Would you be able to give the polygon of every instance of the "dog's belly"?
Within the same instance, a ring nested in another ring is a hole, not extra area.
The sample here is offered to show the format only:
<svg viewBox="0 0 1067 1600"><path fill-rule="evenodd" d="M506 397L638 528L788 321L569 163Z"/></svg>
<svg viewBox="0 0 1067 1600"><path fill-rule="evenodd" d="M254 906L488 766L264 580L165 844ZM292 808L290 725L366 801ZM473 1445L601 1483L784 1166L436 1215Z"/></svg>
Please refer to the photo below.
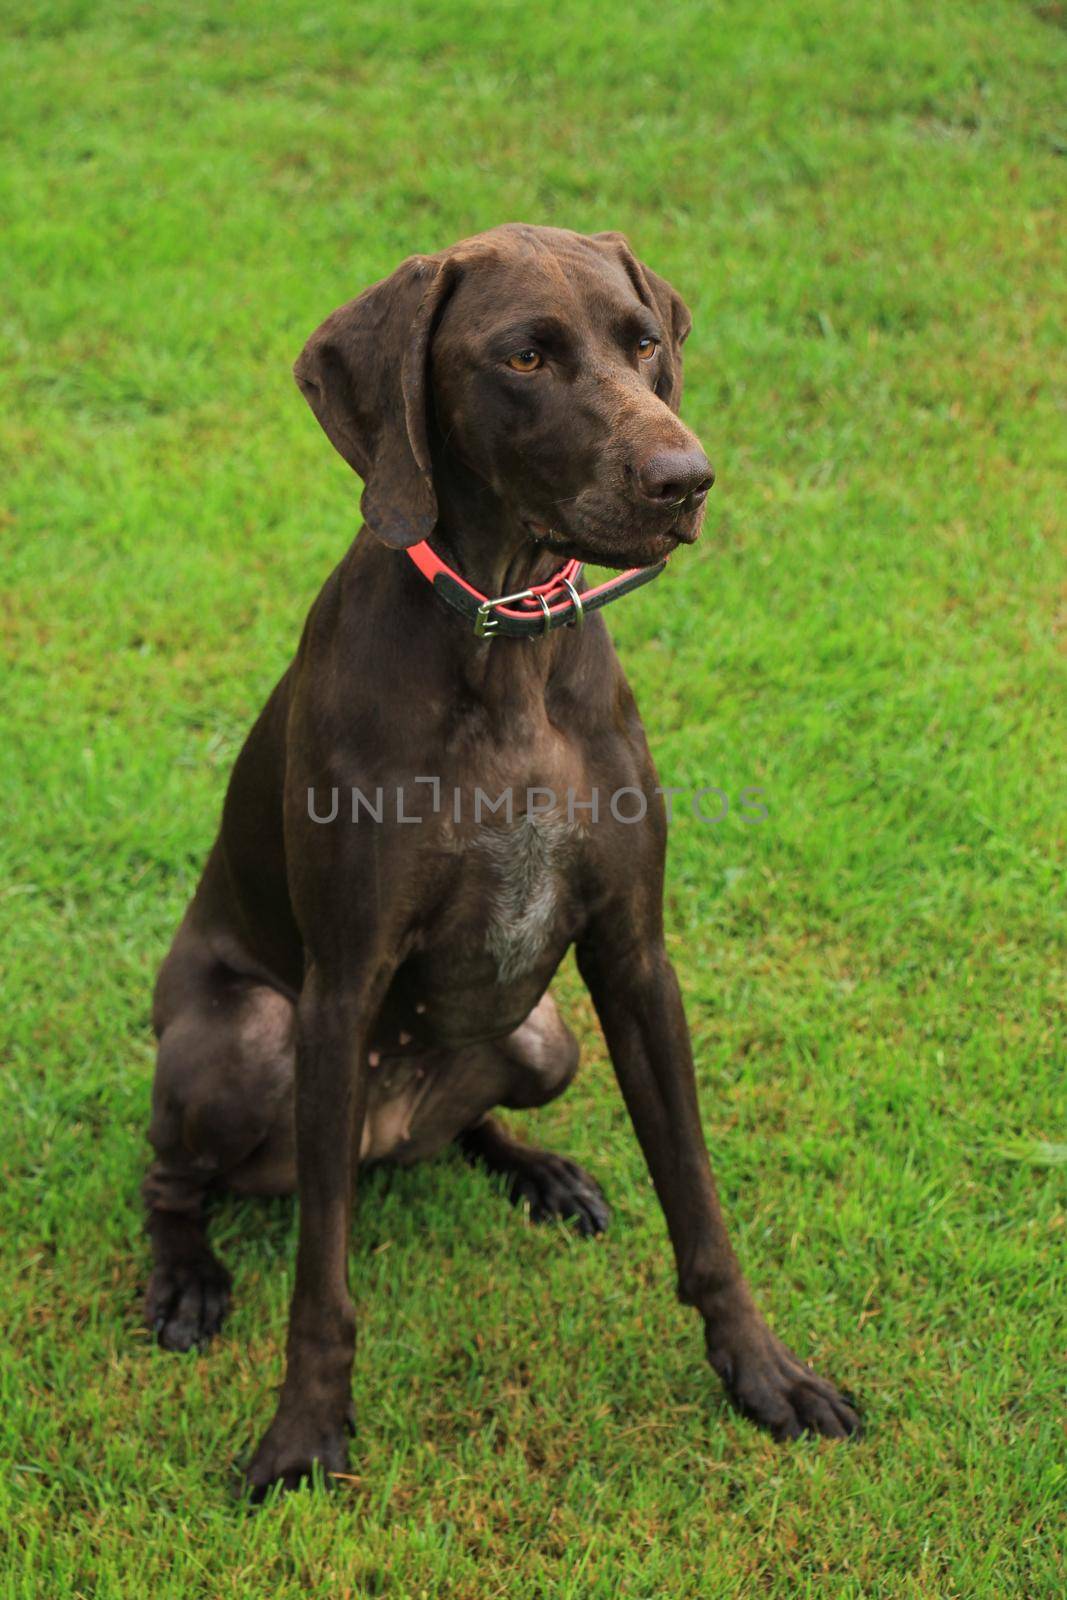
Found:
<svg viewBox="0 0 1067 1600"><path fill-rule="evenodd" d="M568 945L553 938L530 970L503 984L498 979L494 959L483 951L472 961L443 960L432 954L408 963L388 999L374 1030L372 1045L388 1055L411 1049L459 1050L463 1047L501 1039L523 1023L543 995Z"/></svg>
<svg viewBox="0 0 1067 1600"><path fill-rule="evenodd" d="M393 1160L405 1165L436 1153L463 1132L477 1126L488 1111L501 1104L524 1109L542 1104L564 1090L577 1068L577 1045L563 1021L550 994L545 993L515 1028L502 1038L447 1048L422 1046L414 1039L394 1052L371 1050L368 1065L368 1095L360 1148L361 1161Z"/></svg>
<svg viewBox="0 0 1067 1600"><path fill-rule="evenodd" d="M436 1074L436 1065L431 1052L383 1059L378 1052L372 1052L368 1098L360 1145L360 1159L366 1161L388 1160L411 1147L413 1135L418 1128L420 1110L432 1087L432 1074Z"/></svg>

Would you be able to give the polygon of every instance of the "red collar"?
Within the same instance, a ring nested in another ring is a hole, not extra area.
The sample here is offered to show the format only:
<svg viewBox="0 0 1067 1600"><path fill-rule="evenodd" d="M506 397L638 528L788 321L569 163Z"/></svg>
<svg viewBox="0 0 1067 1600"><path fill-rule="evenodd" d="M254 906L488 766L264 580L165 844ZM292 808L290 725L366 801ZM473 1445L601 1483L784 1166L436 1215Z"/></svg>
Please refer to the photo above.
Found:
<svg viewBox="0 0 1067 1600"><path fill-rule="evenodd" d="M568 560L549 580L517 593L491 599L472 586L431 548L428 539L407 548L407 554L443 600L473 622L476 636L490 638L499 635L515 637L539 636L566 625L582 626L585 613L603 606L658 576L666 565L666 560L644 567L631 568L581 594L577 587L582 577L583 563L576 559Z"/></svg>

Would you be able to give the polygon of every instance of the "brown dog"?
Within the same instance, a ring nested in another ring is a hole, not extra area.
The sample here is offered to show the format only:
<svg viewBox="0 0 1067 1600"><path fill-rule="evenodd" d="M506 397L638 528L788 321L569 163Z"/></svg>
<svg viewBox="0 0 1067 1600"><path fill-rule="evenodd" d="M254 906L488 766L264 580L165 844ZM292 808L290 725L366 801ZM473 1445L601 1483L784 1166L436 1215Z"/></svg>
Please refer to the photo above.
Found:
<svg viewBox="0 0 1067 1600"><path fill-rule="evenodd" d="M217 1332L229 1297L229 1278L207 1245L202 1206L210 1185L251 1193L299 1192L300 1231L285 1380L277 1413L249 1468L252 1491L345 1467L355 1320L346 1277L351 1196L359 1161L415 1161L453 1142L500 1175L536 1217L572 1217L585 1232L601 1231L608 1215L599 1187L572 1162L518 1142L489 1112L543 1104L563 1090L577 1069L577 1048L547 989L572 942L670 1228L681 1297L703 1315L708 1356L739 1410L783 1439L807 1430L842 1438L857 1428L854 1410L767 1328L726 1237L701 1129L687 1026L664 943L661 910L666 819L639 716L597 606L653 573L671 549L696 539L713 476L698 442L677 417L688 312L674 289L636 260L622 237L506 225L432 256L414 257L324 322L296 363L297 380L328 436L364 481L365 528L314 602L296 657L249 735L230 780L219 838L158 980L153 1018L160 1041L150 1137L157 1154L144 1185L155 1259L146 1312L164 1347L183 1350ZM580 597L579 560L644 570Z"/></svg>

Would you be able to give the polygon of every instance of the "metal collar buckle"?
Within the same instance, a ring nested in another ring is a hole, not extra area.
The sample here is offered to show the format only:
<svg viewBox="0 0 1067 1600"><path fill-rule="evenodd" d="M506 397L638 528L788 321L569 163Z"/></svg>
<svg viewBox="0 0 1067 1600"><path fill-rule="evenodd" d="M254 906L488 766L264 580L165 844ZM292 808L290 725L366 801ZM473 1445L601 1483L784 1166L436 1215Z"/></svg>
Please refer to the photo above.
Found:
<svg viewBox="0 0 1067 1600"><path fill-rule="evenodd" d="M485 600L479 605L474 626L474 632L479 637L488 637L499 631L499 620L493 617L491 613L495 607L523 601L534 597L531 588L516 593Z"/></svg>
<svg viewBox="0 0 1067 1600"><path fill-rule="evenodd" d="M474 623L474 632L477 637L491 637L500 631L500 621L492 615L494 608L534 600L539 603L543 617L542 636L547 636L552 627L552 613L544 594L530 588L516 593L485 600L478 606ZM567 591L574 614L565 625L581 628L584 623L584 609L580 594L568 578L562 578L561 582Z"/></svg>

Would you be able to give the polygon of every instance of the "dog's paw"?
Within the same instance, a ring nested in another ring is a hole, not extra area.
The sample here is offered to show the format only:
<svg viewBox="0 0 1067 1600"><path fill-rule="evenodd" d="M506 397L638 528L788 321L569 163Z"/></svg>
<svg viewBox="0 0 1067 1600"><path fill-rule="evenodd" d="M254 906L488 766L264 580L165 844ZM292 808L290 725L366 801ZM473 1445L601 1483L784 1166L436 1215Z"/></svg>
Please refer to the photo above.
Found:
<svg viewBox="0 0 1067 1600"><path fill-rule="evenodd" d="M275 1484L286 1491L294 1490L303 1483L321 1478L329 1486L331 1474L346 1472L348 1464L348 1438L353 1430L353 1414L350 1408L328 1418L318 1418L311 1412L296 1414L280 1410L258 1447L245 1474L246 1486L253 1504L261 1503Z"/></svg>
<svg viewBox="0 0 1067 1600"><path fill-rule="evenodd" d="M538 1222L560 1219L572 1222L579 1234L593 1236L603 1233L608 1226L611 1213L600 1187L577 1163L546 1151L535 1151L526 1156L513 1175L509 1187L510 1196L514 1203L528 1206L531 1220Z"/></svg>
<svg viewBox="0 0 1067 1600"><path fill-rule="evenodd" d="M745 1417L769 1431L777 1442L795 1439L806 1433L841 1440L860 1434L860 1418L853 1404L832 1384L803 1363L761 1322L754 1331L727 1346L718 1343L710 1329L708 1336L708 1359L722 1380L731 1403Z"/></svg>
<svg viewBox="0 0 1067 1600"><path fill-rule="evenodd" d="M145 1296L145 1323L155 1332L159 1345L167 1350L183 1352L209 1341L222 1326L231 1298L231 1276L208 1250L193 1257L159 1263L152 1272Z"/></svg>

